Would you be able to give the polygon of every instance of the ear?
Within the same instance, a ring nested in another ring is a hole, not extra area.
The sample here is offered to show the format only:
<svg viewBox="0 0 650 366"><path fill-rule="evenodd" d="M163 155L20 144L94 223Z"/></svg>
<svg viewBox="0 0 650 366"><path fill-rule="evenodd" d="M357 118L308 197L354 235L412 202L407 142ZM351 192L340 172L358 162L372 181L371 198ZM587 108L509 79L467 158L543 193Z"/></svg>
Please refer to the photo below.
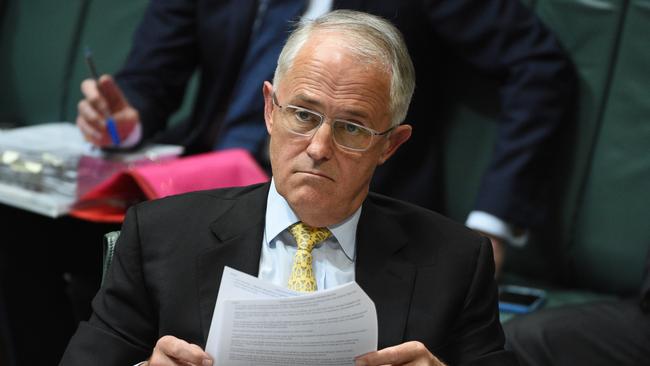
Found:
<svg viewBox="0 0 650 366"><path fill-rule="evenodd" d="M273 91L273 87L271 83L266 80L263 85L264 107L264 115L267 131L270 136L272 129L273 123L272 114L273 106L274 108L272 97Z"/></svg>
<svg viewBox="0 0 650 366"><path fill-rule="evenodd" d="M387 143L379 159L379 164L382 164L386 161L396 152L398 148L410 138L412 131L412 127L409 125L403 125L398 126L395 130L391 132L387 139L388 139Z"/></svg>

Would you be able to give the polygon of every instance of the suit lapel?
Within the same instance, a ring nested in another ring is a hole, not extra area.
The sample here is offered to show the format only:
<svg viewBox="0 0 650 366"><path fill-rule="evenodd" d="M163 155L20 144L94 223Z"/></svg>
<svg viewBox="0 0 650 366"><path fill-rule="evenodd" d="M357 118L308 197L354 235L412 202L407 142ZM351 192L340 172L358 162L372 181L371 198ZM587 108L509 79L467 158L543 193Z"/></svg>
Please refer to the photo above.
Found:
<svg viewBox="0 0 650 366"><path fill-rule="evenodd" d="M205 341L207 338L224 266L228 266L243 272L256 276L258 272L266 209L266 200L269 188L268 184L249 192L234 200L231 207L214 221L206 229L211 230L216 238L216 245L197 256L198 285L203 335Z"/></svg>
<svg viewBox="0 0 650 366"><path fill-rule="evenodd" d="M394 220L390 220L379 207L372 203L372 199L366 199L358 225L357 237L356 281L375 303L378 315L379 335L379 345L380 349L385 347L402 343L405 330L411 296L415 275L415 269L412 264L400 258L398 251L407 244L407 237L403 230Z"/></svg>

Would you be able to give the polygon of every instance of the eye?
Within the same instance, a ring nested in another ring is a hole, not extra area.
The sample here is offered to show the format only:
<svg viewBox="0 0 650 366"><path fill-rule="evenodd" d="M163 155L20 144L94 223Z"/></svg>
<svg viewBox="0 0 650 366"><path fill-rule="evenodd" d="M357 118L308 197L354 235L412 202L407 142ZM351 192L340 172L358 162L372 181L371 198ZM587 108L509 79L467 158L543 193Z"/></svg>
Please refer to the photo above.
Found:
<svg viewBox="0 0 650 366"><path fill-rule="evenodd" d="M302 122L309 123L314 121L315 120L315 116L311 113L307 111L297 109L294 114L295 114L296 119Z"/></svg>
<svg viewBox="0 0 650 366"><path fill-rule="evenodd" d="M354 124L350 123L345 123L344 125L344 129L346 133L353 135L356 135L361 133L362 131L360 127Z"/></svg>

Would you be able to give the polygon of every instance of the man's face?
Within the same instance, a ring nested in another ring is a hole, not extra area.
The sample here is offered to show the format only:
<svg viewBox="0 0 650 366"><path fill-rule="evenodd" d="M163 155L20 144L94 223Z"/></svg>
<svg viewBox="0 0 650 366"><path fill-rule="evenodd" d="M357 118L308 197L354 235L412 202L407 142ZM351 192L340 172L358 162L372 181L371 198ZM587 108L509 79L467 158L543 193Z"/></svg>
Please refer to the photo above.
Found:
<svg viewBox="0 0 650 366"><path fill-rule="evenodd" d="M270 155L273 174L277 190L288 202L301 220L310 225L321 227L338 223L350 215L360 206L367 194L370 181L375 168L389 158L399 145L410 137L410 126L402 125L387 136L375 136L369 149L363 152L346 150L336 145L333 139L331 125L332 119L341 119L357 123L382 133L390 127L389 99L390 73L379 65L362 63L341 46L340 34L329 32L313 34L298 54L292 66L276 89L276 97L279 105L285 106L289 104L315 111L328 117L312 137L299 136L289 131L283 121L288 115L272 103L272 86L268 82L264 84L265 106L265 118L270 138Z"/></svg>

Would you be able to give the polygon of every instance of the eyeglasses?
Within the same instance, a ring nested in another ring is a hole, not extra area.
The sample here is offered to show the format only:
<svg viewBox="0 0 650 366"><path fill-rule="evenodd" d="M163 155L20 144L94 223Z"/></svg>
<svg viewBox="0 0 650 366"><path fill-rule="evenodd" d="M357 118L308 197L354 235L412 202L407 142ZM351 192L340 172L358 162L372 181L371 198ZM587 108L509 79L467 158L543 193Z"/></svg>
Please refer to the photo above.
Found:
<svg viewBox="0 0 650 366"><path fill-rule="evenodd" d="M365 151L371 146L374 136L383 136L394 130L395 126L383 132L379 132L359 124L348 121L338 119L334 119L331 123L333 138L336 144L342 148L354 151ZM292 105L281 106L278 102L274 92L272 98L274 105L278 107L284 114L284 124L287 129L294 134L306 137L312 137L326 119L325 115L300 107Z"/></svg>

